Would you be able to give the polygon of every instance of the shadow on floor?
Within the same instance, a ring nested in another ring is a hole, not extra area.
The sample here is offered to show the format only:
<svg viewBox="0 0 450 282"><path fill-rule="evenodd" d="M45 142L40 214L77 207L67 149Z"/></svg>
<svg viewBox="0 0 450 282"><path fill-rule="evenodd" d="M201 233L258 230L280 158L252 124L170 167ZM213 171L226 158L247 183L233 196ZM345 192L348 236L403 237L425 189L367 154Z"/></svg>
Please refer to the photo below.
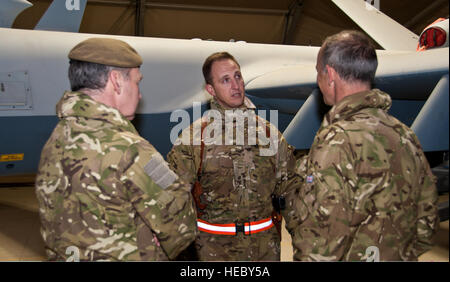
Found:
<svg viewBox="0 0 450 282"><path fill-rule="evenodd" d="M40 232L40 221L38 212L7 204L1 203L0 208L0 260L16 261L33 260L37 260L41 261L46 259L43 240L42 240Z"/></svg>

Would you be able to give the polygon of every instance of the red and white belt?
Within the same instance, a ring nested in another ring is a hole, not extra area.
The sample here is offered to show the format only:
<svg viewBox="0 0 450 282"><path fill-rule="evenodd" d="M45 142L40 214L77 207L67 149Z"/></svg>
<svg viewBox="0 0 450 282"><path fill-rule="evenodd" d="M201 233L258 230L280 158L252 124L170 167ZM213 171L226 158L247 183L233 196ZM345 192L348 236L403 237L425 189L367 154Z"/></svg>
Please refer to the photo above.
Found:
<svg viewBox="0 0 450 282"><path fill-rule="evenodd" d="M205 232L213 234L228 235L235 235L239 232L243 232L246 235L248 235L260 232L269 229L274 226L273 221L272 223L272 218L268 218L258 221L248 222L241 224L237 223L225 224L213 224L197 218L197 225L199 230Z"/></svg>

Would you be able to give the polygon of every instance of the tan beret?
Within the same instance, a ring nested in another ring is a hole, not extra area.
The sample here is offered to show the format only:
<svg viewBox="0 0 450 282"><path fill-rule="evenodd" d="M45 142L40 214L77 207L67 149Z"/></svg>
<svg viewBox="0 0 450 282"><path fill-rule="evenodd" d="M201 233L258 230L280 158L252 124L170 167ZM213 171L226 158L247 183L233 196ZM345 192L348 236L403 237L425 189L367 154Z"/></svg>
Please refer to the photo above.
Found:
<svg viewBox="0 0 450 282"><path fill-rule="evenodd" d="M142 63L142 57L137 52L137 51L124 41L108 38L91 38L86 40L85 40L78 44L70 51L68 56L70 59L101 64L111 66L127 68L139 67Z"/></svg>

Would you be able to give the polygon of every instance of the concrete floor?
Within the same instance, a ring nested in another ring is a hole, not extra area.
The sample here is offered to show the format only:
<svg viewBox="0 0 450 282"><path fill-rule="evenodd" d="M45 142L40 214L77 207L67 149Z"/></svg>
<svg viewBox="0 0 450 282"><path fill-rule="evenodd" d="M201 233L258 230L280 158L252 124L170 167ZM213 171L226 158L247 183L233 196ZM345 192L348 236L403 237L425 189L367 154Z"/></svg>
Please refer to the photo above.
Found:
<svg viewBox="0 0 450 282"><path fill-rule="evenodd" d="M45 261L44 245L39 232L40 224L38 212L38 206L34 191L34 187L18 187L14 188L0 188L0 261ZM449 261L449 221L441 222L437 237L436 244L432 250L424 254L420 257L420 261ZM283 239L281 243L282 248L281 257L281 261L292 261L292 249L290 236L283 227ZM448 194L446 198L448 201Z"/></svg>

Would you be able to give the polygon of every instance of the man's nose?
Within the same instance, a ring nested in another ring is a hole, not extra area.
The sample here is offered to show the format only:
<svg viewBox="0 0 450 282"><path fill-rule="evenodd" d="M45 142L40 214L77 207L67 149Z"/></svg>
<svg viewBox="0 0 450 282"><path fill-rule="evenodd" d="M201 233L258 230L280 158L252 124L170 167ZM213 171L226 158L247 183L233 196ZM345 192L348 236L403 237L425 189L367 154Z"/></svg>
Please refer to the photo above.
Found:
<svg viewBox="0 0 450 282"><path fill-rule="evenodd" d="M240 82L236 79L232 79L232 88L234 89L238 89L240 84Z"/></svg>

